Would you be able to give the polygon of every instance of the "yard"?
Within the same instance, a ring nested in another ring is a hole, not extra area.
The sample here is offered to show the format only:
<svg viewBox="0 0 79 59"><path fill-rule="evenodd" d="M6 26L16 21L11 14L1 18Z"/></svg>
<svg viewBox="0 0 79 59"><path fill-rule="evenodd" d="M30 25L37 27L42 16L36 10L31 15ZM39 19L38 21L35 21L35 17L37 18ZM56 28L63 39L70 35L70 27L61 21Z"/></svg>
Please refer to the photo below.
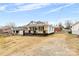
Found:
<svg viewBox="0 0 79 59"><path fill-rule="evenodd" d="M15 56L20 55L18 56L22 55L31 56L31 55L36 56L41 56L39 55L44 56L52 56L56 55L54 56L58 55L62 55L60 56L66 55L64 56L69 55L67 56L71 55L69 56L75 55L79 55L79 38L75 35L70 34L66 33L55 33L57 34L53 34L48 36L10 36L8 37L4 36L0 36L0 55L11 55L9 56L17 55Z"/></svg>

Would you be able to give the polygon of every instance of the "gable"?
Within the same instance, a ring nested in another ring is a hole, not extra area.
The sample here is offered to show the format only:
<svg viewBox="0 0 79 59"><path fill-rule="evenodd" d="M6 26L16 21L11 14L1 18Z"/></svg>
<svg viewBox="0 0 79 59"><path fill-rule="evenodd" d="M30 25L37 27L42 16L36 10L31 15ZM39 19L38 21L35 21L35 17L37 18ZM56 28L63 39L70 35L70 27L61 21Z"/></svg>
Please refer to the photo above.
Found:
<svg viewBox="0 0 79 59"><path fill-rule="evenodd" d="M39 21L35 22L36 21L32 21L28 24L26 25L29 26L37 26L48 25L48 23Z"/></svg>

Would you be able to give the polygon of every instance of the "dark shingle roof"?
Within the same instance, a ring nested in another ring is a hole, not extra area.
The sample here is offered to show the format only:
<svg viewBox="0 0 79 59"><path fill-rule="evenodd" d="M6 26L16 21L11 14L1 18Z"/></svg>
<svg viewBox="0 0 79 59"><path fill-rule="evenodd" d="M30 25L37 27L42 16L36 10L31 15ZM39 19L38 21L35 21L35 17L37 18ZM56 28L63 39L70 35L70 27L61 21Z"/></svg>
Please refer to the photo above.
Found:
<svg viewBox="0 0 79 59"><path fill-rule="evenodd" d="M32 26L43 25L47 25L47 23L46 22L36 21L38 22L32 21L28 24L26 25L28 26Z"/></svg>

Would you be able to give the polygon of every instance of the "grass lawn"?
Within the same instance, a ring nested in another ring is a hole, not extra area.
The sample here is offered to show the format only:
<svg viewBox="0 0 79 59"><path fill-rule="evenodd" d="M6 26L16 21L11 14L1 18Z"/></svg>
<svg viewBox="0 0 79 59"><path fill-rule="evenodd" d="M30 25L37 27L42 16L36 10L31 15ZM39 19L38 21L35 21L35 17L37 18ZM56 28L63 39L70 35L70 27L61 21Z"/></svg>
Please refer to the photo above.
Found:
<svg viewBox="0 0 79 59"><path fill-rule="evenodd" d="M79 55L79 37L77 35L67 34L66 40L69 45L70 48L72 49L76 49L77 54Z"/></svg>
<svg viewBox="0 0 79 59"><path fill-rule="evenodd" d="M56 48L55 46L57 45L57 49L61 49L59 51L61 50L62 52L61 48L62 50L64 46L64 44L67 44L70 49L72 49L76 50L76 53L79 54L78 50L79 52L79 38L75 35L70 34L66 33L55 33L57 34L53 34L46 36L11 36L7 37L3 36L0 36L0 55L32 55L36 53L36 55L40 55L38 54L45 55L49 55L47 54L51 55L55 54L52 52L56 52L54 50L54 46ZM40 50L43 48L44 48L44 50ZM53 45L53 49L51 48ZM46 52L45 50L46 48Z"/></svg>

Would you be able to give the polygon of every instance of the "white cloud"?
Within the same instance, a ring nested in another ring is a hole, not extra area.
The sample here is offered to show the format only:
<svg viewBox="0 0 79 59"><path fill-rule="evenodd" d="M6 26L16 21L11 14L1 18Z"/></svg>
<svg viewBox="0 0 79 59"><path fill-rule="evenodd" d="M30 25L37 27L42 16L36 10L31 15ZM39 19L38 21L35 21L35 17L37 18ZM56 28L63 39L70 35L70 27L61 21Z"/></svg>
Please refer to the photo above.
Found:
<svg viewBox="0 0 79 59"><path fill-rule="evenodd" d="M8 5L2 5L4 6L0 6L0 11L5 11L7 6Z"/></svg>
<svg viewBox="0 0 79 59"><path fill-rule="evenodd" d="M23 3L14 3L14 5L19 6L25 4Z"/></svg>
<svg viewBox="0 0 79 59"><path fill-rule="evenodd" d="M47 12L45 13L47 14L52 13L58 11L62 9L70 6L74 4L66 4L68 5L61 6L57 8L50 10Z"/></svg>
<svg viewBox="0 0 79 59"><path fill-rule="evenodd" d="M14 5L18 8L16 8L12 10L7 10L7 6L10 6L8 5L4 5L0 7L0 11L12 12L25 11L29 11L39 9L44 7L50 5L50 3L36 3L30 4L18 3L14 3ZM63 6L62 6L55 9L50 10L47 12L45 13L47 14L52 13L58 11L62 9L70 6L74 4L68 4Z"/></svg>
<svg viewBox="0 0 79 59"><path fill-rule="evenodd" d="M39 3L41 4L38 3L36 4L27 4L29 5L25 4L23 5L19 4L21 5L16 7L18 8L9 12L13 12L24 11L29 11L42 8L48 5L51 5L47 3L46 4L44 3Z"/></svg>

